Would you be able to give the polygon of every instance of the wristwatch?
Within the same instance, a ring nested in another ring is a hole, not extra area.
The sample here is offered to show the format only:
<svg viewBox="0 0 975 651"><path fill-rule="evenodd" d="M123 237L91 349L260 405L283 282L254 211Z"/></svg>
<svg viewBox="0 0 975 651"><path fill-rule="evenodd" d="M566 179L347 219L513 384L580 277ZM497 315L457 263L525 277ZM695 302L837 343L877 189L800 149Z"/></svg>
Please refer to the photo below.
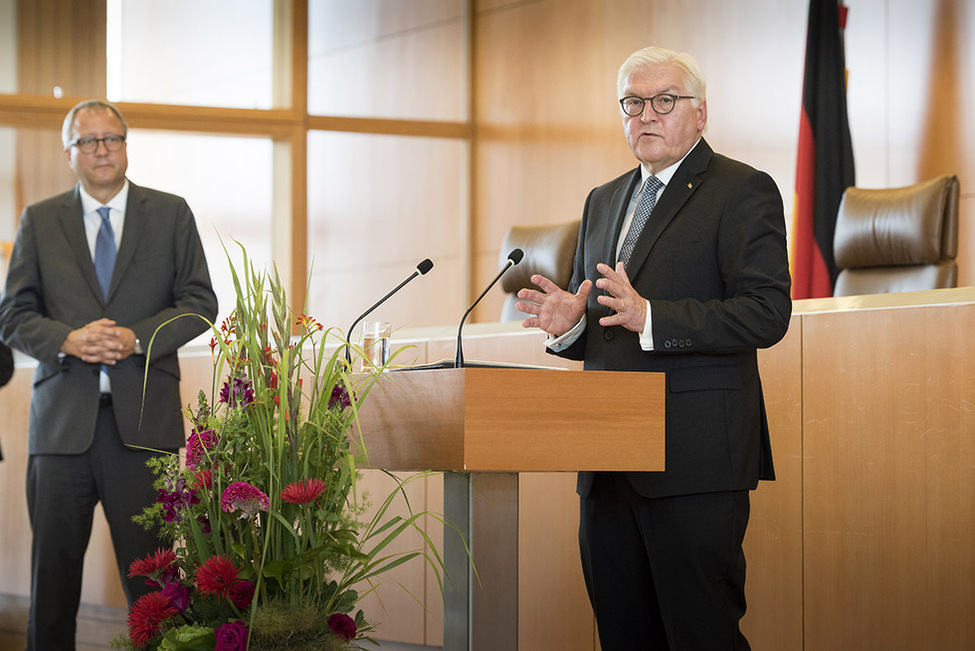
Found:
<svg viewBox="0 0 975 651"><path fill-rule="evenodd" d="M139 338L137 336L134 343L134 353L140 355L145 354Z"/></svg>

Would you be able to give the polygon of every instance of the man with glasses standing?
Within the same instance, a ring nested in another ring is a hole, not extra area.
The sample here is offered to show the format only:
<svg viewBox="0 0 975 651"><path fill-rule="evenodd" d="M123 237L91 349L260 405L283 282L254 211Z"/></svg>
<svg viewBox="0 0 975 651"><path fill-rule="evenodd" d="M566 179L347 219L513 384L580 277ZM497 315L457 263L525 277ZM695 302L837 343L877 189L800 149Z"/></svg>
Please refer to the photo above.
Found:
<svg viewBox="0 0 975 651"><path fill-rule="evenodd" d="M31 555L31 600L26 649L42 651L74 650L84 554L89 542L94 506L101 501L110 529L122 584L130 604L149 589L140 578L127 579L129 563L154 551L161 544L156 535L130 520L155 501L154 476L145 463L157 450L174 452L184 444L177 349L207 328L205 320L195 317L173 318L193 313L213 322L218 305L193 215L183 198L135 185L127 180L126 123L117 108L103 101L86 101L72 108L63 123L62 136L67 163L80 181L73 190L27 207L21 216L0 307L0 339L37 360L30 408L27 480L27 502L33 537Z"/></svg>
<svg viewBox="0 0 975 651"><path fill-rule="evenodd" d="M586 370L666 372L666 470L658 473L579 472L577 488L581 502L579 535L583 569L603 651L646 649L729 651L750 648L738 625L745 611L745 562L742 543L749 515L749 492L760 480L774 477L756 350L773 345L786 333L791 313L790 281L782 197L768 174L713 152L704 139L707 111L704 75L691 55L648 47L631 55L618 70L618 93L624 136L641 166L592 191L585 204L569 291L538 275L531 280L543 290L521 289L518 309L529 314L523 325L547 331L549 351L584 362ZM613 427L613 413L605 413L607 430Z"/></svg>

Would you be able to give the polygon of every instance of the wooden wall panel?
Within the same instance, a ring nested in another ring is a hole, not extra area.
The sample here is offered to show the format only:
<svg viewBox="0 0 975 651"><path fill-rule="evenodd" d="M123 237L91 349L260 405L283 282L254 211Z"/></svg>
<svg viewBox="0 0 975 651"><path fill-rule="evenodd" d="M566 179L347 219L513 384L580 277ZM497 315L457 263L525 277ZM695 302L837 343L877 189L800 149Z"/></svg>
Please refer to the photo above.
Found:
<svg viewBox="0 0 975 651"><path fill-rule="evenodd" d="M591 651L595 648L596 628L583 577L578 541L579 499L575 491L576 473L522 473L520 477L519 532L519 649L558 649L562 651Z"/></svg>
<svg viewBox="0 0 975 651"><path fill-rule="evenodd" d="M27 458L28 401L33 369L17 368L9 384L0 389L0 443L4 458L0 465L0 493L3 497L2 524L0 528L0 557L3 561L3 568L0 572L0 593L27 596L30 591L30 528L26 505L25 486Z"/></svg>
<svg viewBox="0 0 975 651"><path fill-rule="evenodd" d="M751 494L751 515L744 543L747 567L746 594L748 608L742 623L742 629L754 649L800 649L802 644L802 480L802 318L794 314L786 337L770 349L759 351L760 370L768 416L776 478L775 482L760 482L758 489Z"/></svg>
<svg viewBox="0 0 975 651"><path fill-rule="evenodd" d="M22 0L17 3L18 32L17 57L18 71L17 80L19 93L53 97L56 86L64 97L104 97L106 84L106 57L104 45L106 29L105 0L39 0L33 3ZM17 211L28 204L72 187L76 180L66 163L60 136L63 115L44 125L45 129L22 129L17 134Z"/></svg>
<svg viewBox="0 0 975 651"><path fill-rule="evenodd" d="M970 649L975 641L975 547L975 438L975 375L975 352L970 344L975 321L975 304L910 309L868 310L816 315L803 325L804 395L804 556L805 650L810 651L841 649Z"/></svg>

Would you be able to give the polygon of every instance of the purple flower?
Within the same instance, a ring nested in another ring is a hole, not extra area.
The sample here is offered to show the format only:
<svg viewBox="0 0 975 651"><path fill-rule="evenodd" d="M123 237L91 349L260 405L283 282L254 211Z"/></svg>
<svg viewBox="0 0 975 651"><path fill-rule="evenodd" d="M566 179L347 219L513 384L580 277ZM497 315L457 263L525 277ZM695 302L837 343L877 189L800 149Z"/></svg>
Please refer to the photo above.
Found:
<svg viewBox="0 0 975 651"><path fill-rule="evenodd" d="M258 511L268 510L269 506L269 497L257 488L246 482L238 481L230 484L224 491L221 498L221 506L224 511L230 513L241 510L241 518L254 516Z"/></svg>
<svg viewBox="0 0 975 651"><path fill-rule="evenodd" d="M166 482L173 490L169 491L165 489L158 489L158 494L156 501L161 504L164 512L164 521L169 522L180 521L180 516L179 511L190 506L199 504L200 500L194 489L187 489L185 479L181 477L174 483Z"/></svg>
<svg viewBox="0 0 975 651"><path fill-rule="evenodd" d="M254 401L255 393L254 395L253 386L250 380L243 378L228 378L224 383L220 393L220 402L226 403L231 407L239 406L245 407Z"/></svg>
<svg viewBox="0 0 975 651"><path fill-rule="evenodd" d="M342 613L333 613L328 620L329 627L335 635L344 640L349 641L355 638L357 630L356 624L352 618L346 614Z"/></svg>
<svg viewBox="0 0 975 651"><path fill-rule="evenodd" d="M247 647L248 629L245 623L240 621L233 621L219 627L215 630L216 642L214 651L244 651Z"/></svg>
<svg viewBox="0 0 975 651"><path fill-rule="evenodd" d="M337 384L333 387L329 401L329 408L331 409L337 407L340 409L348 408L351 404L351 399L349 393L343 385Z"/></svg>
<svg viewBox="0 0 975 651"><path fill-rule="evenodd" d="M195 428L187 440L186 453L186 467L194 470L205 457L206 451L212 449L217 444L219 436L211 429L199 431Z"/></svg>
<svg viewBox="0 0 975 651"><path fill-rule="evenodd" d="M182 613L189 605L191 592L189 587L177 582L172 582L165 585L162 590L163 595L169 598L171 607L177 611L177 613Z"/></svg>

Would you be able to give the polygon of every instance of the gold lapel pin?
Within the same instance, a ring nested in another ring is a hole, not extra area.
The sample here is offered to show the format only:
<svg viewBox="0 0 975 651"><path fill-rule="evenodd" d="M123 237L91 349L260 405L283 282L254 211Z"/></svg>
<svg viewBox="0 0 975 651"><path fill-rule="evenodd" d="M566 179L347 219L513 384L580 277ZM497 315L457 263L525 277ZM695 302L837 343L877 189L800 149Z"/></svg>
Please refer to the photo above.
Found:
<svg viewBox="0 0 975 651"><path fill-rule="evenodd" d="M693 184L689 182L687 185L688 189L692 189L693 185Z"/></svg>

